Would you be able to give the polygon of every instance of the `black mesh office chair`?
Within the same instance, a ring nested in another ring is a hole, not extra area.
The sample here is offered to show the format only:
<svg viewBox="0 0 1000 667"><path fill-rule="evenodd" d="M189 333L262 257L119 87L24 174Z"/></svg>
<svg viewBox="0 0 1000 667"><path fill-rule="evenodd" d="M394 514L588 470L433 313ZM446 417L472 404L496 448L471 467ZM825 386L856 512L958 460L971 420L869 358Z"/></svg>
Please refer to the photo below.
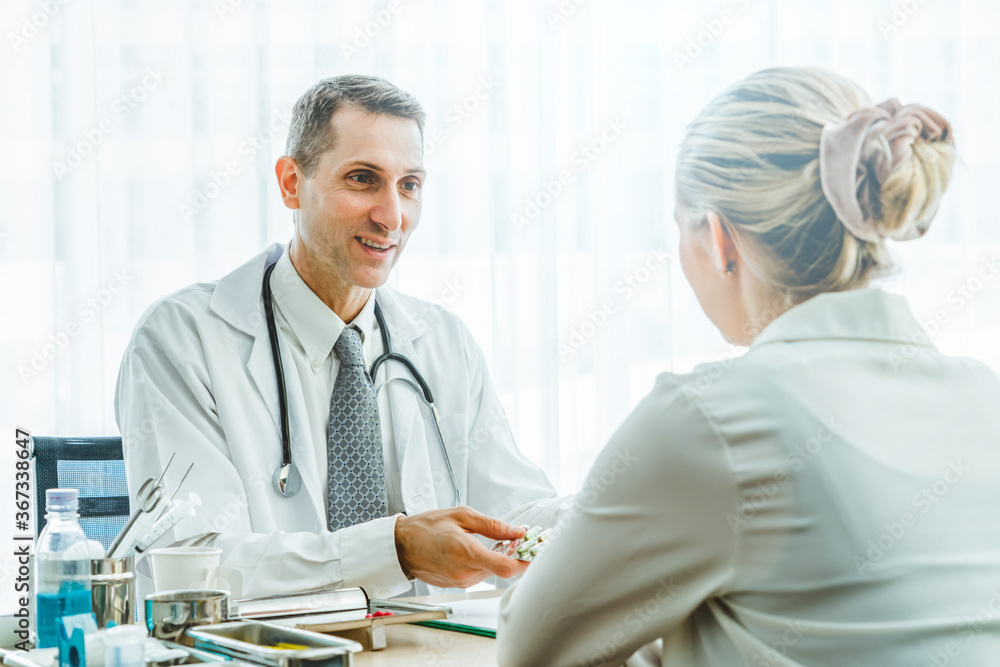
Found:
<svg viewBox="0 0 1000 667"><path fill-rule="evenodd" d="M122 441L120 437L74 437L64 438L32 436L32 456L35 462L36 512L36 530L39 535L45 524L46 490L52 488L75 488L79 490L79 506L80 524L88 538L97 540L107 549L127 521L129 514L129 501L123 457Z"/></svg>

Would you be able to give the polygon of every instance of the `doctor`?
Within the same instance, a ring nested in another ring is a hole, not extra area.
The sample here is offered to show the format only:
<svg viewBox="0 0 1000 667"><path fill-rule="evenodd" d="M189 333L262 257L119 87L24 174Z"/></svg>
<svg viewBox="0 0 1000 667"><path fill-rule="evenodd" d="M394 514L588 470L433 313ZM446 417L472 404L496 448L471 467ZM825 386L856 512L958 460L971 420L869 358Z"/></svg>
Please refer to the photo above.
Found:
<svg viewBox="0 0 1000 667"><path fill-rule="evenodd" d="M275 169L284 204L293 211L294 230L289 246L274 245L219 281L192 285L155 303L140 319L123 358L116 394L116 418L123 438L130 491L176 456L167 479L169 489L190 461L195 464L184 486L204 499L198 516L182 523L160 543L211 545L223 548L222 565L242 574L242 594L255 596L332 586L360 586L379 598L407 592L414 578L438 587L467 587L494 575L505 578L521 573L526 565L491 552L483 543L523 535L513 524L553 524L560 504L545 474L518 452L481 352L463 322L446 310L383 286L419 221L425 172L422 159L424 113L415 98L382 79L365 76L342 76L319 81L295 103L286 149Z"/></svg>

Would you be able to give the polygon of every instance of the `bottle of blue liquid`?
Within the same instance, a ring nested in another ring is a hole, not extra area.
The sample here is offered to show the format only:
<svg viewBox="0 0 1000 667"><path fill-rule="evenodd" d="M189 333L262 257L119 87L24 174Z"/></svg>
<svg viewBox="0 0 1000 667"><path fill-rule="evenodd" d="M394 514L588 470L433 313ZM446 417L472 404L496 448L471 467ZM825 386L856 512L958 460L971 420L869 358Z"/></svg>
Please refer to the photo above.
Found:
<svg viewBox="0 0 1000 667"><path fill-rule="evenodd" d="M90 562L87 539L79 524L78 507L78 491L74 489L48 489L46 493L46 525L38 539L35 558L36 629L37 635L36 647L43 648L58 646L58 619L64 616L91 612Z"/></svg>

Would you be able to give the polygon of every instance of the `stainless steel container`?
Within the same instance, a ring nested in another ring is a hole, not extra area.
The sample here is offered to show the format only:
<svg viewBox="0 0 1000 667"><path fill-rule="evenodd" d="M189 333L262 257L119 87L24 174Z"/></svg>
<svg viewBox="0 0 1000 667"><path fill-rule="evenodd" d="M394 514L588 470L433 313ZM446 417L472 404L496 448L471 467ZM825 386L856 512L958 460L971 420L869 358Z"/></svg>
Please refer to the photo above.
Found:
<svg viewBox="0 0 1000 667"><path fill-rule="evenodd" d="M174 642L187 646L192 646L192 641L185 632L190 627L223 623L228 618L228 608L229 592L221 590L179 590L154 593L146 596L145 601L146 624L151 636L157 639Z"/></svg>
<svg viewBox="0 0 1000 667"><path fill-rule="evenodd" d="M126 556L127 557L91 559L92 610L96 617L98 629L106 628L111 621L116 625L132 624L135 620L135 588L134 555Z"/></svg>
<svg viewBox="0 0 1000 667"><path fill-rule="evenodd" d="M235 659L271 667L349 667L352 663L352 654L363 650L359 643L339 637L311 632L258 621L242 621L195 628L188 632L195 648L231 656Z"/></svg>

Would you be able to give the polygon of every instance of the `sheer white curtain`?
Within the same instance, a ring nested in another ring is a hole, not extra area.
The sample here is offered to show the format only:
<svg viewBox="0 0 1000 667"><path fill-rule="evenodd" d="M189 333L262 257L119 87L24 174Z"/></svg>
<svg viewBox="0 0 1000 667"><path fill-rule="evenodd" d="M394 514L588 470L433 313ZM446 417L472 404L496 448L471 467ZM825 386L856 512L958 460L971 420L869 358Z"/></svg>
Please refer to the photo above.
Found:
<svg viewBox="0 0 1000 667"><path fill-rule="evenodd" d="M131 0L5 0L2 10L0 129L5 150L0 166L0 253L6 318L0 336L6 375L0 393L8 444L15 425L43 434L114 434L113 395L119 362L133 325L152 301L189 283L217 279L271 242L289 239L292 218L279 199L272 166L283 150L289 110L299 94L321 77L350 72L378 74L414 93L426 106L428 178L422 222L392 278L394 286L459 312L482 344L521 448L546 469L563 493L577 489L595 454L658 374L733 353L703 315L678 269L673 221L672 160L686 122L722 87L758 69L777 64L826 66L856 79L878 100L892 95L934 106L954 123L962 158L955 184L928 238L897 247L902 271L888 286L909 296L921 319L944 315L934 340L949 353L974 355L1000 368L996 344L1000 323L1000 238L991 196L999 176L1000 6L992 0L815 0L634 1L588 0L400 0L396 2L271 0L197 0L156 4Z"/></svg>

